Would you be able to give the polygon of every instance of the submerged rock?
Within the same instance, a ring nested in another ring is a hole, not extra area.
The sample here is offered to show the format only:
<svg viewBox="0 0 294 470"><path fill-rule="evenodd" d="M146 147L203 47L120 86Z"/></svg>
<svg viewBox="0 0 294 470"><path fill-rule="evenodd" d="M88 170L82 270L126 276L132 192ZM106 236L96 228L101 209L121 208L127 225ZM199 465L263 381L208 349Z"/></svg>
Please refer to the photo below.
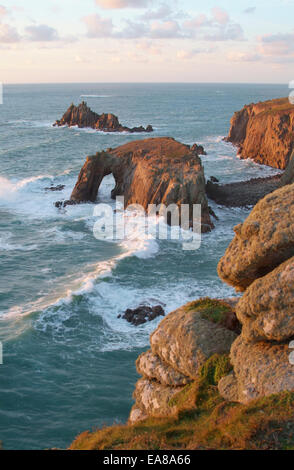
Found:
<svg viewBox="0 0 294 470"><path fill-rule="evenodd" d="M60 183L60 185L48 187L45 188L45 191L51 191L55 192L64 190L65 186L66 185L61 185Z"/></svg>
<svg viewBox="0 0 294 470"><path fill-rule="evenodd" d="M126 320L135 326L138 326L143 324L147 322L153 321L155 319L160 316L165 316L165 313L162 307L160 306L151 307L147 306L141 306L136 309L132 310L133 309L127 309L122 318Z"/></svg>
<svg viewBox="0 0 294 470"><path fill-rule="evenodd" d="M289 161L290 156L293 150L294 142L293 132L294 126L294 105L290 103L288 98L282 98L245 106L242 110L235 113L231 121L231 128L228 136L226 140L238 146L240 158L249 158L253 160L257 163L271 166L275 168L285 169Z"/></svg>
<svg viewBox="0 0 294 470"><path fill-rule="evenodd" d="M54 125L60 127L65 125L70 127L77 126L80 128L91 128L105 132L131 132L129 133L145 132L149 133L153 131L152 125L148 125L146 129L142 126L139 127L129 128L120 124L117 116L110 114L111 113L99 115L90 109L85 102L83 102L77 106L73 104L70 106L61 119L56 121Z"/></svg>
<svg viewBox="0 0 294 470"><path fill-rule="evenodd" d="M244 223L237 226L234 230L236 235L227 250L224 256L220 261L218 267L218 273L221 279L233 286L238 290L243 291L258 278L262 277L270 272L286 260L294 256L294 184L283 187L277 190L260 201L254 208Z"/></svg>

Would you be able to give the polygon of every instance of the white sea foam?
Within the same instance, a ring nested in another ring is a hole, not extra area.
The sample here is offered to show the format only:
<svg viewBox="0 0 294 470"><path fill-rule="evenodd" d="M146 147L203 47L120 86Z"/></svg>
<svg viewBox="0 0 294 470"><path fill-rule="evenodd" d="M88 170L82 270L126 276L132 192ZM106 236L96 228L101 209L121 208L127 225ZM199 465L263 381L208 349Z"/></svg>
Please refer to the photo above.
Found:
<svg viewBox="0 0 294 470"><path fill-rule="evenodd" d="M99 95L91 94L93 95L89 94L83 94L79 96L82 98L109 98L113 96L111 95Z"/></svg>
<svg viewBox="0 0 294 470"><path fill-rule="evenodd" d="M38 245L26 245L14 244L12 241L13 234L8 232L4 232L6 233L0 233L0 254L2 250L3 251L32 251L36 249Z"/></svg>

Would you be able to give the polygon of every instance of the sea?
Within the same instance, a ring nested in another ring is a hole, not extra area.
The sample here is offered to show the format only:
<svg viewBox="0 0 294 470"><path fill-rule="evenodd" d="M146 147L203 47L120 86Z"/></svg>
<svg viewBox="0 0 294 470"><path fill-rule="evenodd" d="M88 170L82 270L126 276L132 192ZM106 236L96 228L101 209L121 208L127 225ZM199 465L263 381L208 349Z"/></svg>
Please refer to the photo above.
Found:
<svg viewBox="0 0 294 470"><path fill-rule="evenodd" d="M3 352L3 363L0 367L0 440L4 449L65 449L79 433L107 425L126 422L133 402L132 394L138 377L135 366L136 357L149 347L149 337L162 318L136 328L119 317L126 309L146 305L162 305L166 314L186 303L202 297L224 298L234 296L233 289L222 283L216 273L217 264L233 237L233 227L246 219L250 209L221 207L209 202L219 219L211 233L203 235L200 249L186 252L178 239L159 240L146 235L139 225L130 231L125 240L115 241L94 238L93 229L95 223L94 204L83 204L59 210L53 204L58 200L69 198L86 157L98 151L150 136L145 134L105 133L87 129L53 127L53 123L60 118L71 103L77 104L84 100L97 113L115 113L123 125L130 127L150 124L155 128L152 137L170 136L186 144L202 144L208 155L202 157L206 178L216 177L223 183L273 175L277 170L238 158L236 148L222 139L228 134L232 114L249 103L287 96L289 91L286 85L208 84L87 84L4 85L3 103L0 107L0 339ZM109 197L115 181L111 175L104 178L96 203L115 204ZM65 185L61 193L45 189L59 185ZM129 220L137 215L128 214Z"/></svg>

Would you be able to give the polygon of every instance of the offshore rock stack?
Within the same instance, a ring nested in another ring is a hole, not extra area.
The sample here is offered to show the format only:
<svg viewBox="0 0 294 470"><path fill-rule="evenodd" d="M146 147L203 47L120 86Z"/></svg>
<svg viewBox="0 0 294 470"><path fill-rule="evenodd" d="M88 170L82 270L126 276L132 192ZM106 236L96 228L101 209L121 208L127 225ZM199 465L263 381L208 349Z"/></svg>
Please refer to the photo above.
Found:
<svg viewBox="0 0 294 470"><path fill-rule="evenodd" d="M100 115L94 112L88 107L86 102L83 102L77 106L73 104L70 106L61 119L56 121L52 126L57 127L66 126L71 127L76 126L80 128L90 128L105 132L117 132L140 133L150 133L154 131L151 125L149 125L145 128L143 126L131 128L121 125L118 119L118 117L110 113L104 113Z"/></svg>
<svg viewBox="0 0 294 470"><path fill-rule="evenodd" d="M246 291L236 306L236 315L242 326L242 332L232 346L230 356L234 371L219 382L219 392L225 399L246 404L255 399L285 391L294 391L294 368L289 359L290 351L289 344L294 338L294 184L279 189L259 202L244 223L235 228L236 235L218 266L218 273L222 279L240 291Z"/></svg>

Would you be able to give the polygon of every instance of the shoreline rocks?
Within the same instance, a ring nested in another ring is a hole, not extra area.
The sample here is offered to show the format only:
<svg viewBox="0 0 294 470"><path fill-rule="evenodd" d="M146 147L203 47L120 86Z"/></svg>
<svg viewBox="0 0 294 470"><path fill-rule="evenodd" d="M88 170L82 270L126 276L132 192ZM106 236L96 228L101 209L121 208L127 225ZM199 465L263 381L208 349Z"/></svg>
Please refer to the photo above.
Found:
<svg viewBox="0 0 294 470"><path fill-rule="evenodd" d="M217 204L229 207L247 207L256 205L263 197L279 188L281 184L281 175L277 175L265 178L255 178L250 180L225 184L220 184L211 178L206 184L206 191L207 197L217 203Z"/></svg>
<svg viewBox="0 0 294 470"><path fill-rule="evenodd" d="M117 116L109 113L100 115L94 112L88 107L86 102L83 102L77 106L73 104L70 106L61 119L56 121L52 126L57 127L66 126L71 127L76 126L80 128L90 128L105 132L118 132L141 133L149 133L153 132L152 126L148 125L145 130L144 126L129 128L120 124Z"/></svg>
<svg viewBox="0 0 294 470"><path fill-rule="evenodd" d="M239 158L244 159L249 158L260 164L271 166L280 169L285 169L289 162L290 156L294 148L294 105L290 103L288 98L283 98L247 105L241 110L235 113L231 120L231 126L228 137L225 140L232 143L238 147L239 151Z"/></svg>

